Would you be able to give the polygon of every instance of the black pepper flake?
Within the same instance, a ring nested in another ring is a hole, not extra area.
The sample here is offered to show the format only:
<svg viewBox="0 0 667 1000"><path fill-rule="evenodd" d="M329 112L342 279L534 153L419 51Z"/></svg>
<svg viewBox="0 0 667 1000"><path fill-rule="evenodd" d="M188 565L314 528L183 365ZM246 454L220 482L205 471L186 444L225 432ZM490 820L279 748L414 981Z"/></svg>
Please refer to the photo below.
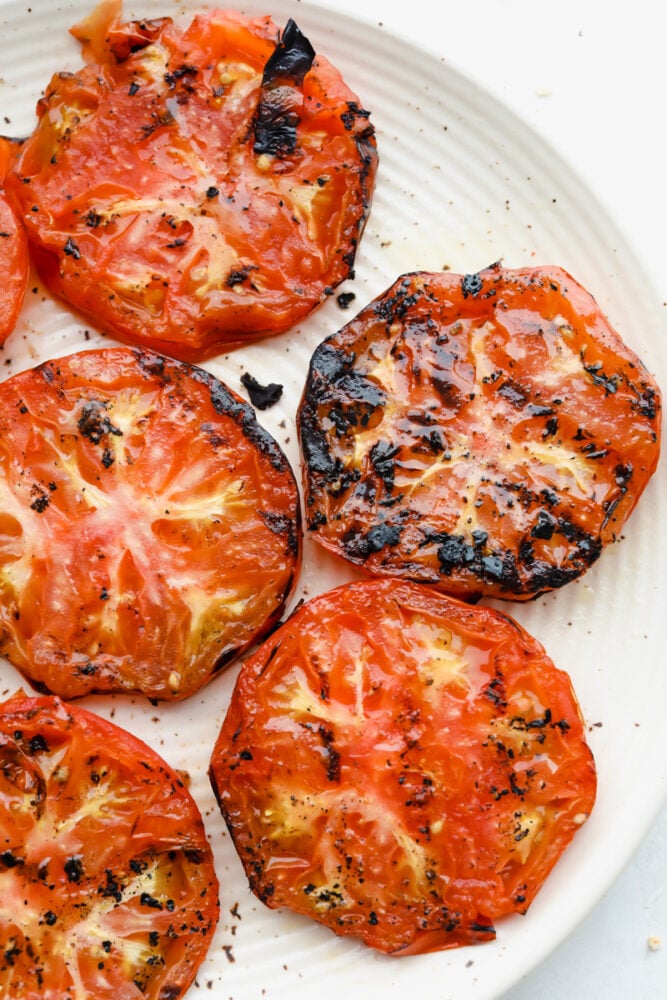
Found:
<svg viewBox="0 0 667 1000"><path fill-rule="evenodd" d="M81 253L79 248L75 241L69 236L63 248L64 253L69 256L78 261L81 257Z"/></svg>
<svg viewBox="0 0 667 1000"><path fill-rule="evenodd" d="M206 197L209 199L213 199L219 195L219 189L214 186L210 186L206 191Z"/></svg>
<svg viewBox="0 0 667 1000"><path fill-rule="evenodd" d="M163 908L161 902L147 892L143 892L140 897L140 904L152 908L162 910Z"/></svg>
<svg viewBox="0 0 667 1000"><path fill-rule="evenodd" d="M49 505L49 499L47 494L40 494L30 505L31 509L35 510L38 513L43 513Z"/></svg>
<svg viewBox="0 0 667 1000"><path fill-rule="evenodd" d="M24 859L15 855L9 850L0 853L0 864L3 864L7 868L13 868L25 864Z"/></svg>
<svg viewBox="0 0 667 1000"><path fill-rule="evenodd" d="M348 309L356 297L355 293L351 292L342 292L337 295L336 301L341 309Z"/></svg>
<svg viewBox="0 0 667 1000"><path fill-rule="evenodd" d="M462 293L465 299L470 295L474 297L477 296L482 289L483 285L483 281L479 273L475 274L467 274L463 276L461 284Z"/></svg>
<svg viewBox="0 0 667 1000"><path fill-rule="evenodd" d="M67 875L68 881L78 883L83 875L83 866L80 857L72 856L65 861L64 868L65 874Z"/></svg>
<svg viewBox="0 0 667 1000"><path fill-rule="evenodd" d="M43 735L37 734L31 738L28 745L29 752L33 754L41 752L48 752L49 748L46 740Z"/></svg>

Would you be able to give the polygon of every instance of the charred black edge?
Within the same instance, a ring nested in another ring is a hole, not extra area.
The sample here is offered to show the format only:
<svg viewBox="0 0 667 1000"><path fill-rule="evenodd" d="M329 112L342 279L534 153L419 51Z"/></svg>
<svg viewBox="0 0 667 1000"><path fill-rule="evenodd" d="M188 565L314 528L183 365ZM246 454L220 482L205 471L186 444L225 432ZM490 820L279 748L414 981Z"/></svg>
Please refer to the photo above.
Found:
<svg viewBox="0 0 667 1000"><path fill-rule="evenodd" d="M279 89L283 85L298 88L302 86L306 74L312 66L316 53L310 42L291 17L286 24L279 42L264 66L259 102L253 124L254 138L253 150L256 155L267 154L278 156L286 155L294 151L297 137L296 132L300 119L296 113L281 105Z"/></svg>
<svg viewBox="0 0 667 1000"><path fill-rule="evenodd" d="M297 86L301 86L315 58L315 49L293 19L289 18L282 32L280 41L267 61L264 68L262 83L262 88L269 87L282 82L289 82Z"/></svg>
<svg viewBox="0 0 667 1000"><path fill-rule="evenodd" d="M227 416L234 420L244 435L262 454L266 456L277 471L290 473L294 480L294 473L284 453L270 433L258 423L254 409L237 395L215 376L197 365L163 356L143 348L130 348L141 369L153 377L159 378L166 383L171 380L169 369L181 372L207 388L210 394L211 403L218 414Z"/></svg>

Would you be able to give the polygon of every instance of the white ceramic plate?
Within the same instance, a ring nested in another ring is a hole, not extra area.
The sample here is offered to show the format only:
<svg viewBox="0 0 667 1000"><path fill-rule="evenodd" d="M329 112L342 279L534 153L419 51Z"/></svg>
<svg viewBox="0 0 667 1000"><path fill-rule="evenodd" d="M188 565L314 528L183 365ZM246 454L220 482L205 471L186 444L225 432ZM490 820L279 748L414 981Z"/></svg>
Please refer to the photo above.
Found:
<svg viewBox="0 0 667 1000"><path fill-rule="evenodd" d="M412 993L431 1000L492 998L502 994L555 946L604 892L642 838L662 799L658 762L665 760L663 711L667 682L659 648L664 599L659 580L667 555L667 536L656 529L666 487L663 462L617 545L610 547L584 579L528 606L504 606L538 637L557 664L570 673L584 711L599 772L599 796L595 812L553 872L528 914L499 922L496 943L413 958L387 959L292 914L266 910L250 893L230 839L224 830L207 778L208 759L235 680L235 666L186 704L155 707L136 697L90 697L83 703L145 739L176 767L188 770L215 852L221 884L222 917L209 954L190 993L237 1000L305 1000L314 990L321 1000L346 994L374 1000L400 1000ZM473 272L500 258L508 267L544 262L562 265L592 292L616 329L667 386L667 350L657 298L641 267L592 194L545 143L492 96L442 62L385 31L291 0L237 4L250 13L271 13L279 24L293 15L318 50L335 61L372 116L378 135L381 163L372 214L358 254L355 279L341 288L356 295L351 312L343 313L333 298L305 323L284 336L211 361L205 365L239 393L241 372L286 386L280 405L259 415L298 468L294 415L310 355L317 343L404 271L421 268ZM0 129L13 136L27 133L34 124L34 104L53 71L79 66L78 49L66 30L90 9L90 3L0 0L3 70L0 85ZM17 330L3 347L5 376L42 360L108 342L46 294L35 277ZM307 542L303 574L294 600L314 595L347 578L345 569ZM179 15L198 7L169 0L147 0L124 7L127 16ZM0 660L0 697L25 683L10 665Z"/></svg>

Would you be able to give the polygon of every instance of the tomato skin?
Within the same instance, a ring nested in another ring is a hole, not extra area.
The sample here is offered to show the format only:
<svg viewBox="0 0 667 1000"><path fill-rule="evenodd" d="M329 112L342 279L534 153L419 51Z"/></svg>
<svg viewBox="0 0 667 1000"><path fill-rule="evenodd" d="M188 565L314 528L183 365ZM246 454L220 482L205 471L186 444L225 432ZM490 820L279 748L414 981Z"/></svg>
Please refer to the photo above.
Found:
<svg viewBox="0 0 667 1000"><path fill-rule="evenodd" d="M15 327L23 302L28 284L30 267L26 234L21 220L8 198L4 189L4 182L19 144L0 136L0 285L2 292L0 299L0 344L4 343Z"/></svg>
<svg viewBox="0 0 667 1000"><path fill-rule="evenodd" d="M290 464L272 437L257 423L253 409L207 371L139 349L121 347L83 352L42 364L0 384L0 651L37 686L70 699L95 691L138 691L151 698L176 700L188 697L213 678L222 667L270 629L279 618L300 569L301 527L298 491Z"/></svg>
<svg viewBox="0 0 667 1000"><path fill-rule="evenodd" d="M554 666L542 647L515 620L483 606L472 607L419 584L386 579L347 583L302 605L243 665L209 763L212 785L254 893L269 907L287 907L323 923L340 935L357 935L368 945L385 953L408 954L473 944L494 937L493 921L509 913L525 912L563 850L593 809L597 779L579 708L568 677Z"/></svg>
<svg viewBox="0 0 667 1000"><path fill-rule="evenodd" d="M316 56L304 78L263 79L267 64L284 36L268 17L246 18L236 12L213 11L199 15L183 31L169 19L78 29L87 57L96 59L74 74L55 75L38 106L39 121L7 181L25 223L35 262L47 286L113 336L187 360L198 360L253 340L283 332L305 317L352 273L356 247L369 212L377 164L374 130L355 96L325 57ZM294 130L294 142L260 147L254 139L260 108L270 106L268 133ZM290 33L291 44L305 49L301 36Z"/></svg>
<svg viewBox="0 0 667 1000"><path fill-rule="evenodd" d="M327 338L313 354L298 415L309 531L319 544L368 572L417 580L470 600L482 595L525 601L580 577L619 534L656 468L660 449L661 393L654 379L605 319L593 298L559 267L510 269L496 265L475 275L413 273L404 275L341 330Z"/></svg>
<svg viewBox="0 0 667 1000"><path fill-rule="evenodd" d="M161 1000L182 997L206 955L219 915L219 885L199 809L179 777L158 754L129 733L82 708L49 696L32 698L19 691L0 707L0 887L0 992L5 1000L85 1000Z"/></svg>

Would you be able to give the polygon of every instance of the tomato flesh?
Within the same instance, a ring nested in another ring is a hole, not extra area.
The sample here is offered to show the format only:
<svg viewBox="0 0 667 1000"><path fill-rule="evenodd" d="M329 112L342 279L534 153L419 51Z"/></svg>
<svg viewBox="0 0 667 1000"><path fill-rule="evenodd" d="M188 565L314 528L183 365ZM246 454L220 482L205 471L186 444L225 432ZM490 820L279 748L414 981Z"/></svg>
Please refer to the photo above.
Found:
<svg viewBox="0 0 667 1000"><path fill-rule="evenodd" d="M592 812L597 779L580 712L568 675L556 668L540 645L517 622L491 609L470 606L412 582L379 580L348 583L303 605L244 663L210 761L211 782L252 888L269 907L287 907L323 923L340 935L355 935L382 952L406 954L473 944L494 937L493 922L505 915L526 910L564 849Z"/></svg>
<svg viewBox="0 0 667 1000"><path fill-rule="evenodd" d="M29 278L29 266L28 243L22 222L7 196L4 187L5 178L19 146L0 136L0 287L2 291L0 298L0 344L4 343L15 327L25 295Z"/></svg>
<svg viewBox="0 0 667 1000"><path fill-rule="evenodd" d="M184 994L204 958L219 917L218 884L199 809L178 776L155 752L125 731L83 709L47 696L32 699L20 692L0 706L0 993L7 1000L149 1000L176 999Z"/></svg>

